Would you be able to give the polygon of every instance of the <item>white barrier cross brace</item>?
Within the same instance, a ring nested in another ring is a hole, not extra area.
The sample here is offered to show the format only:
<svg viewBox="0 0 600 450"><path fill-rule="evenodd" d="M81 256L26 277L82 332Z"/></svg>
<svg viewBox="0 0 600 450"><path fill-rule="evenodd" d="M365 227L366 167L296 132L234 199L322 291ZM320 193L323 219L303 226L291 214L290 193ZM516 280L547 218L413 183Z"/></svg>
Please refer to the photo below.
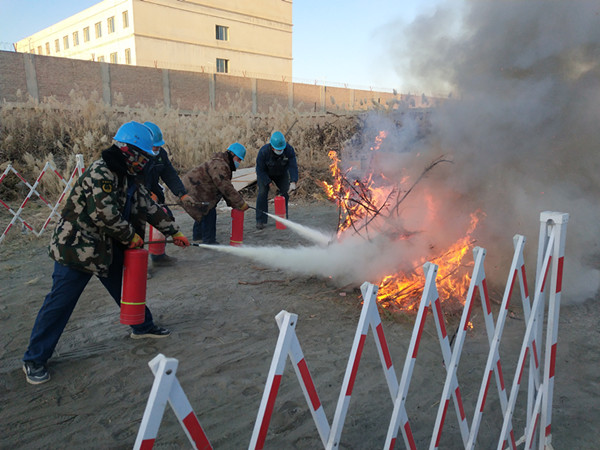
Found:
<svg viewBox="0 0 600 450"><path fill-rule="evenodd" d="M134 446L134 450L149 450L153 448L167 402L170 404L176 416L183 428L193 448L201 450L212 450L212 446L207 438L184 392L175 375L178 365L178 360L173 358L167 358L160 353L148 363L155 377L154 381Z"/></svg>
<svg viewBox="0 0 600 450"><path fill-rule="evenodd" d="M538 252L537 278L534 299L520 353L513 383L497 449L502 450L502 445L507 433L508 423L513 413L520 385L522 374L529 349L534 339L541 340L544 312L544 291L549 273L550 274L546 342L544 354L544 367L543 380L538 390L532 412L527 406L529 413L525 435L525 448L531 448L539 425L539 450L551 449L551 415L554 381L559 318L563 271L566 230L569 215L565 213L551 212L547 211L540 214L540 234Z"/></svg>
<svg viewBox="0 0 600 450"><path fill-rule="evenodd" d="M338 448L344 422L349 405L367 333L370 326L372 329L380 359L392 400L394 399L398 388L398 384L378 310L376 299L378 287L365 281L361 287L364 302L340 394L331 429L326 417L304 358L295 330L297 315L282 311L276 317L280 332L259 410L249 448L254 449L263 449L278 390L288 354L294 365L295 371L325 449Z"/></svg>
<svg viewBox="0 0 600 450"><path fill-rule="evenodd" d="M5 236L13 225L18 220L27 228L38 237L44 232L49 223L56 214L58 207L64 198L71 190L74 182L84 171L83 159L83 155L77 153L76 158L76 166L70 177L68 182L64 179L50 160L46 162L40 174L32 186L30 183L9 164L0 177L0 184L11 171L29 188L29 192L16 212L6 203L0 199L0 203L14 216L0 237L0 243L4 240ZM31 225L20 216L27 203L33 194L36 194L44 204L50 208L51 212L40 230L36 232ZM38 186L48 169L51 169L65 186L57 202L52 206L37 190Z"/></svg>
<svg viewBox="0 0 600 450"><path fill-rule="evenodd" d="M419 348L421 338L428 310L431 305L445 366L449 372L451 356L451 349L443 317L439 296L435 282L438 266L428 261L423 266L426 278L425 284L418 311L402 374L397 396L394 403L394 408L388 429L384 449L393 449L396 444L398 430L401 424L401 430L406 448L415 450L416 446L405 407L409 387ZM455 374L449 374L451 380L452 394L462 439L466 443L469 433L467 422L458 381Z"/></svg>

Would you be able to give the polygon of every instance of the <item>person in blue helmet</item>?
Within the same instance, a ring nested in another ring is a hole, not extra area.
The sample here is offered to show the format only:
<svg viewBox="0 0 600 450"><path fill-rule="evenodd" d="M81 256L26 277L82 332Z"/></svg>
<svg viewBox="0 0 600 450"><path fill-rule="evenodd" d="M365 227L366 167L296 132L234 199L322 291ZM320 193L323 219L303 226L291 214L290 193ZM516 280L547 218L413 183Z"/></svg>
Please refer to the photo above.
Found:
<svg viewBox="0 0 600 450"><path fill-rule="evenodd" d="M195 203L193 204L183 205L185 210L195 221L193 228L193 240L201 240L206 244L219 244L216 240L216 221L217 217L216 206L222 198L233 208L243 211L247 210L249 206L240 193L236 190L231 181L233 173L244 159L246 154L246 148L238 142L229 145L226 151L215 153L210 160L191 170L182 177L184 185Z"/></svg>
<svg viewBox="0 0 600 450"><path fill-rule="evenodd" d="M152 132L154 137L153 145L153 149L155 156L150 159L144 171L146 188L151 192L153 198L157 203L161 204L169 215L174 221L174 216L171 210L165 204L165 195L162 187L160 183L162 181L169 189L182 203L193 202L172 164L164 147L165 143L162 131L155 123L146 121L144 125L148 127ZM177 262L175 258L164 253L160 255L151 254L152 267L168 266ZM151 278L150 271L147 276Z"/></svg>
<svg viewBox="0 0 600 450"><path fill-rule="evenodd" d="M274 131L270 138L270 142L262 147L259 151L256 160L256 168L258 191L256 203L256 227L260 230L264 229L268 220L268 195L271 185L275 184L280 194L285 198L286 212L286 219L288 216L288 208L289 194L296 189L296 185L298 181L298 168L296 158L295 150L290 144L286 142L284 135L278 131Z"/></svg>
<svg viewBox="0 0 600 450"><path fill-rule="evenodd" d="M93 162L77 180L68 197L51 239L49 254L55 260L52 287L39 311L32 329L28 347L23 357L23 369L29 384L42 384L50 379L47 364L76 305L91 277L95 275L104 286L116 303L120 306L124 253L127 248L138 248L144 244L145 222L149 223L167 236L172 236L175 244L184 247L190 245L186 237L179 231L179 227L158 204L154 202L140 179L140 175L153 154L153 135L147 127L137 122L128 122L121 126L114 137L113 145L102 152L101 158ZM134 339L149 338L164 338L170 335L170 331L155 324L150 310L146 306L144 323L132 326L130 337Z"/></svg>

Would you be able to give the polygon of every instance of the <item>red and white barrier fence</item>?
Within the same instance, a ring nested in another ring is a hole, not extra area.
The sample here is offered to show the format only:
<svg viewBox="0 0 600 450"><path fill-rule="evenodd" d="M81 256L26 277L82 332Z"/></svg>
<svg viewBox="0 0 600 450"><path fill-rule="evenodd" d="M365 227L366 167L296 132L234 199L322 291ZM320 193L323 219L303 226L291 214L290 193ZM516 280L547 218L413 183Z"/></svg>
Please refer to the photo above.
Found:
<svg viewBox="0 0 600 450"><path fill-rule="evenodd" d="M83 155L77 153L75 168L67 181L58 171L52 162L48 161L32 186L10 163L6 168L0 178L0 184L4 181L8 174L13 173L29 188L29 192L16 212L5 202L0 199L0 203L14 216L0 237L0 243L2 242L13 225L18 220L28 229L38 237L43 233L54 216L58 214L57 209L62 201L72 188L74 183L84 170ZM33 226L21 217L23 210L33 194L37 195L40 199L51 211L44 223L39 231L34 230ZM53 173L59 177L60 181L64 184L64 188L58 200L53 205L39 193L37 189L42 179L46 172Z"/></svg>
<svg viewBox="0 0 600 450"><path fill-rule="evenodd" d="M178 360L159 354L148 363L155 377L154 381L134 446L134 449L149 450L153 448L167 403L170 404L193 448L203 450L212 450L212 447L199 422L176 376Z"/></svg>
<svg viewBox="0 0 600 450"><path fill-rule="evenodd" d="M429 262L424 264L425 283L401 377L398 383L376 304L377 286L365 282L361 287L364 302L331 427L325 414L295 331L298 316L282 310L276 317L280 332L250 442L249 449L260 449L264 447L271 418L288 355L291 360L323 445L328 450L338 448L368 329L372 329L383 370L394 406L383 449L395 449L399 429L407 449L417 449L406 408L406 400L428 311L432 311L442 352L446 374L429 448L439 448L447 409L452 398L464 447L468 449L475 448L491 379L494 373L503 419L502 427L499 431L497 450L514 449L524 441L526 449L532 448L538 435L538 449L551 449L551 428L552 406L566 230L569 214L543 211L541 218L536 285L533 305L530 301L523 256L525 237L517 235L513 238L514 254L497 320L494 324L484 269L485 250L479 247L474 248L475 264L453 350L450 344L436 284L437 266ZM489 345L489 350L470 430L465 412L457 372L471 317L472 306L478 293L481 302ZM526 328L510 393L508 397L499 352L499 347L514 287L519 282ZM173 388L157 375L135 448L152 448L166 400ZM529 355L530 359L527 406L524 416L526 426L522 437L516 442L512 423L523 371ZM548 308L545 349L537 349L543 334L546 293L548 298ZM186 402L185 413L194 414L174 375L171 381ZM156 402L161 398L158 414L150 404ZM150 447L140 447L144 441L151 442ZM155 375L163 372L153 369Z"/></svg>

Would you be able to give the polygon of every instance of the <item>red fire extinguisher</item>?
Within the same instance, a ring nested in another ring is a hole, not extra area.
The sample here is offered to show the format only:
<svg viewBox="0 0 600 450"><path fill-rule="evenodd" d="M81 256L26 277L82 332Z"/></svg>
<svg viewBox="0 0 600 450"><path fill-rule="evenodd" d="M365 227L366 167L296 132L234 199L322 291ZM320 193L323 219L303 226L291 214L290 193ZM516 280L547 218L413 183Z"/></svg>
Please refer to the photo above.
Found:
<svg viewBox="0 0 600 450"><path fill-rule="evenodd" d="M230 246L241 246L243 242L244 213L245 212L237 209L232 209L231 213L232 223L230 241Z"/></svg>
<svg viewBox="0 0 600 450"><path fill-rule="evenodd" d="M124 260L121 301L120 316L120 323L130 325L135 325L143 323L145 319L145 307L147 278L148 256L149 252L144 249L129 249L124 251Z"/></svg>
<svg viewBox="0 0 600 450"><path fill-rule="evenodd" d="M165 254L166 241L166 237L162 233L152 226L150 226L149 235L149 242L154 242L149 244L148 245L148 250L150 254L155 255L161 255Z"/></svg>
<svg viewBox="0 0 600 450"><path fill-rule="evenodd" d="M285 198L282 196L276 196L274 199L275 214L279 217L286 219L286 211ZM286 229L286 226L281 223L280 221L276 221L276 228L281 230Z"/></svg>

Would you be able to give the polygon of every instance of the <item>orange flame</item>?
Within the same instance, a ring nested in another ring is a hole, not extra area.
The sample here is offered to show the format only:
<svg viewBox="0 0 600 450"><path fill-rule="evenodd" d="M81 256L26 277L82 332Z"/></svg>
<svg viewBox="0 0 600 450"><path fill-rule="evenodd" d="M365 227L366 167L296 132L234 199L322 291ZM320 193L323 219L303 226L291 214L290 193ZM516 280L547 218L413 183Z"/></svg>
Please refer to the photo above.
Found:
<svg viewBox="0 0 600 450"><path fill-rule="evenodd" d="M340 222L338 226L338 237L352 226L357 233L357 225L366 221L378 214L389 211L390 201L399 192L399 186L390 185L382 175L366 174L362 180L348 181L340 168L340 160L335 150L328 153L331 160L330 171L334 181L331 185L324 181L320 182L328 197L336 202L340 211ZM428 260L439 266L436 281L438 292L443 303L452 303L444 309L448 311L464 304L470 280L468 273L468 265L462 261L474 242L472 235L482 215L479 210L471 214L470 226L465 235L436 257ZM424 285L425 279L422 272L414 270L409 273L394 273L384 276L379 283L378 300L380 306L391 310L410 311L417 307ZM371 150L378 150L387 134L383 131L378 134ZM428 209L432 213L436 212L432 197L426 197ZM418 268L426 262L425 255L421 260L413 262L413 267ZM409 178L404 178L400 184L405 183ZM378 186L380 180L384 186ZM399 239L407 239L404 235Z"/></svg>

